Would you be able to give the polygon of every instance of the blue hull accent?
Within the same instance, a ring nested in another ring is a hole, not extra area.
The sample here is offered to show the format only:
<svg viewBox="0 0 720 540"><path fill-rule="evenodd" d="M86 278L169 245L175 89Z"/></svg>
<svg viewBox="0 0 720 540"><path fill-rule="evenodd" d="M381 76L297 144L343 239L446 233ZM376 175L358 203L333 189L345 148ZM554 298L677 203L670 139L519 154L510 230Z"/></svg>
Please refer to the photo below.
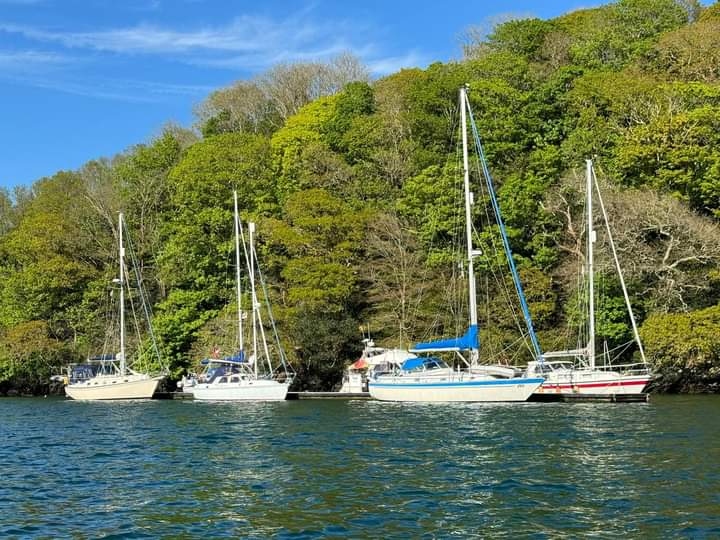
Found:
<svg viewBox="0 0 720 540"><path fill-rule="evenodd" d="M516 385L538 385L545 381L541 377L534 379L513 379L485 381L452 382L434 383L377 383L369 382L369 387L386 388L411 387L414 388L445 388L466 387L489 386Z"/></svg>

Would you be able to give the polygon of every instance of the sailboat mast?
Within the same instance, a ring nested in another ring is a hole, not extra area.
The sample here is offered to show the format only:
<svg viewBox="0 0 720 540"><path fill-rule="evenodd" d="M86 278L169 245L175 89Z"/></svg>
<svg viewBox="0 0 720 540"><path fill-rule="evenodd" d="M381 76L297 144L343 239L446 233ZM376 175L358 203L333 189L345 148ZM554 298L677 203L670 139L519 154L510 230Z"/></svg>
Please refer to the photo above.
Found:
<svg viewBox="0 0 720 540"><path fill-rule="evenodd" d="M587 245L588 243L587 256L588 287L589 301L588 305L589 313L589 337L587 355L590 369L595 369L595 317L594 294L593 244L595 241L595 232L593 228L592 194L593 190L592 173L592 160L586 160L587 216Z"/></svg>
<svg viewBox="0 0 720 540"><path fill-rule="evenodd" d="M461 126L462 134L463 156L464 182L465 208L467 249L468 269L468 283L470 326L478 326L477 310L476 285L475 281L472 238L472 214L471 210L472 200L472 194L470 190L468 150L467 131L466 88L461 86L460 91ZM473 348L473 354L477 355L477 350Z"/></svg>
<svg viewBox="0 0 720 540"><path fill-rule="evenodd" d="M642 343L637 326L623 274L620 264L610 226L609 221L595 173L593 168L593 178L600 207L602 212L611 249L616 268L619 278L634 335L639 351L643 365L647 363Z"/></svg>
<svg viewBox="0 0 720 540"><path fill-rule="evenodd" d="M242 355L244 351L244 343L242 317L241 292L240 265L240 260L239 217L237 191L233 191L234 211L234 224L235 242L236 264L236 281L237 307L239 339L239 344L240 354Z"/></svg>
<svg viewBox="0 0 720 540"><path fill-rule="evenodd" d="M252 332L253 344L254 372L256 379L258 375L257 340L257 302L255 284L255 280L254 259L253 255L254 251L254 238L255 224L251 222L249 224L248 222L250 255L249 267L251 290L252 314L252 323L253 327Z"/></svg>
<svg viewBox="0 0 720 540"><path fill-rule="evenodd" d="M120 366L120 371L121 375L125 375L126 371L125 344L125 331L124 296L124 287L125 283L124 274L124 258L123 235L123 213L120 211L118 220L119 232L119 274L120 296Z"/></svg>

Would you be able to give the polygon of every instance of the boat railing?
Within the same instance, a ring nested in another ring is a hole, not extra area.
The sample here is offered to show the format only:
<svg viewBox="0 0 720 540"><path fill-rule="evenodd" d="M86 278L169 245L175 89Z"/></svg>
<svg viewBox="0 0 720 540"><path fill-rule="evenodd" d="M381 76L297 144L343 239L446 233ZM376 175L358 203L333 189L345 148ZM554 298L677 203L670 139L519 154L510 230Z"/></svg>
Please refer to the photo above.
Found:
<svg viewBox="0 0 720 540"><path fill-rule="evenodd" d="M641 362L636 363L618 364L596 365L595 369L602 371L620 371L627 374L640 375L650 374L650 369L648 365Z"/></svg>

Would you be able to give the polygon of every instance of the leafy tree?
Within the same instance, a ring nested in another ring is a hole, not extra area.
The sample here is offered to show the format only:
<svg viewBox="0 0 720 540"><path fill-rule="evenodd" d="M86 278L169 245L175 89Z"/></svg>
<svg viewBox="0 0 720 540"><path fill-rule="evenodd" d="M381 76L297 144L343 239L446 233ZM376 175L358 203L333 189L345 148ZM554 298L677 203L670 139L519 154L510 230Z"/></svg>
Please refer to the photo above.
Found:
<svg viewBox="0 0 720 540"><path fill-rule="evenodd" d="M60 340L53 338L46 322L39 320L35 320L16 325L10 329L0 333L0 394L10 389L24 393L36 394L41 392L47 393L52 370L63 364L69 357L68 351Z"/></svg>
<svg viewBox="0 0 720 540"><path fill-rule="evenodd" d="M169 180L172 185L170 218L165 224L163 251L159 257L161 279L172 290L165 301L159 305L157 327L172 362L186 362L183 355L189 351L197 329L206 321L211 319L226 302L231 286L232 214L232 190L237 190L240 209L244 212L272 212L275 206L269 141L265 137L243 134L230 133L212 137L189 148L181 160L170 172Z"/></svg>
<svg viewBox="0 0 720 540"><path fill-rule="evenodd" d="M662 376L661 385L669 390L684 391L699 389L716 388L720 379L720 306L713 306L708 308L688 313L656 314L649 316L640 331L646 354L654 367Z"/></svg>
<svg viewBox="0 0 720 540"><path fill-rule="evenodd" d="M554 30L554 22L534 18L510 20L496 27L487 39L490 48L502 50L517 54L529 59L537 59L545 42L547 35Z"/></svg>
<svg viewBox="0 0 720 540"><path fill-rule="evenodd" d="M692 208L720 217L720 153L717 149L720 141L718 119L720 115L720 106L703 106L692 110L661 117L651 123L638 126L627 131L624 140L616 149L614 162L623 181L631 185L651 185L688 202Z"/></svg>

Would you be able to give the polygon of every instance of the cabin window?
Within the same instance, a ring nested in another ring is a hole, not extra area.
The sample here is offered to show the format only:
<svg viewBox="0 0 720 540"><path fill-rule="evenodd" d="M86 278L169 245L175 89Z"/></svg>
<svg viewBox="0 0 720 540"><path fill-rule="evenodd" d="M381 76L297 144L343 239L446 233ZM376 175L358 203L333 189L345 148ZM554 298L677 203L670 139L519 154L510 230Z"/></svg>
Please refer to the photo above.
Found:
<svg viewBox="0 0 720 540"><path fill-rule="evenodd" d="M239 377L232 377L230 381L230 382L235 383L241 382Z"/></svg>

